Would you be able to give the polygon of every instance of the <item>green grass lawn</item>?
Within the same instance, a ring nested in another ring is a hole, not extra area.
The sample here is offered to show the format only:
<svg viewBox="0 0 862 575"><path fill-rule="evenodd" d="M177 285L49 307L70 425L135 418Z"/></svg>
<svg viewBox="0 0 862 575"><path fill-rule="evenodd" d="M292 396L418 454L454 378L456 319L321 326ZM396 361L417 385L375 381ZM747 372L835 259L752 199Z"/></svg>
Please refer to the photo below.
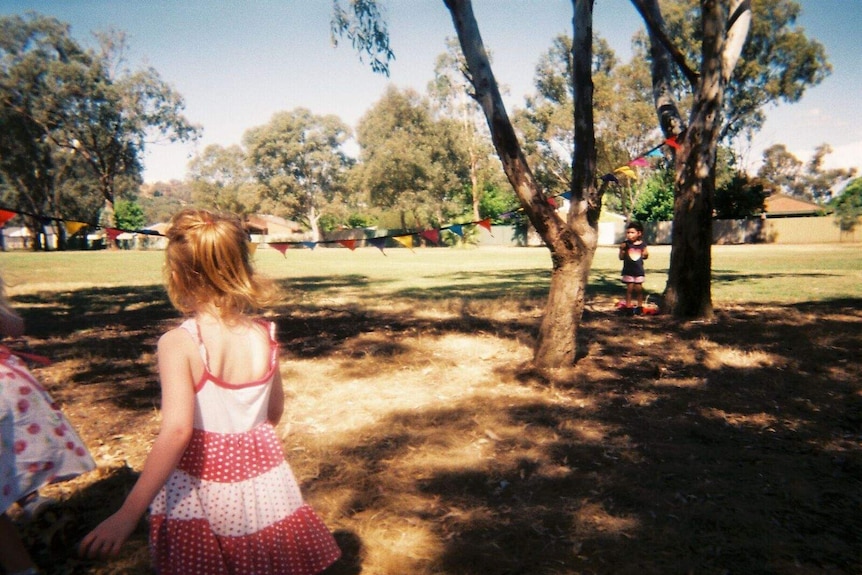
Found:
<svg viewBox="0 0 862 575"><path fill-rule="evenodd" d="M283 283L289 295L310 294L342 300L349 298L368 301L385 296L415 300L459 297L481 299L508 298L545 298L550 272L550 254L545 248L391 249L361 248L351 252L345 248L290 249L284 255L273 249L259 249L254 257L259 270ZM783 245L714 246L713 251L713 298L715 303L785 303L859 297L862 280L862 251L857 244L825 244L805 246ZM48 291L65 291L96 286L158 285L162 282L163 253L159 251L93 251L85 252L0 252L0 270L10 295ZM589 289L591 297L619 298L623 292L619 279L620 264L615 247L599 247L594 260ZM647 264L647 292L655 294L663 291L669 266L670 246L652 246Z"/></svg>

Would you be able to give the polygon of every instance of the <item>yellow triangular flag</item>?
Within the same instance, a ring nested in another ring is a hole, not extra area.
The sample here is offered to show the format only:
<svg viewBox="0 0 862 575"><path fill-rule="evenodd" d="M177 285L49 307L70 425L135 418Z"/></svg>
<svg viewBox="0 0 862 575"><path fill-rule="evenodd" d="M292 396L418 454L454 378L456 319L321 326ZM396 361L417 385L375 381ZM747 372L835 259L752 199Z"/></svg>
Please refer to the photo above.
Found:
<svg viewBox="0 0 862 575"><path fill-rule="evenodd" d="M404 235L400 236L394 236L393 239L397 241L404 246L412 250L413 244L413 235Z"/></svg>
<svg viewBox="0 0 862 575"><path fill-rule="evenodd" d="M621 174L629 178L633 179L637 179L637 174L631 167L627 166L621 166L614 170L615 173Z"/></svg>
<svg viewBox="0 0 862 575"><path fill-rule="evenodd" d="M69 237L74 235L83 228L87 226L87 224L82 222L72 221L65 221L65 228Z"/></svg>

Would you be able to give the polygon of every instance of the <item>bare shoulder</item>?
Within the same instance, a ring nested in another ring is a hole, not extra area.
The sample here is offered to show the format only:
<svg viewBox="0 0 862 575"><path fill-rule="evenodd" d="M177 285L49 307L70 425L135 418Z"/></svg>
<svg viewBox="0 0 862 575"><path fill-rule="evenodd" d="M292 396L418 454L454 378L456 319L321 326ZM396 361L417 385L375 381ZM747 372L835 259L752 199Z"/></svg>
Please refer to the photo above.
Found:
<svg viewBox="0 0 862 575"><path fill-rule="evenodd" d="M159 352L183 352L191 350L195 348L193 339L185 329L181 328L175 328L166 332L159 338L158 345Z"/></svg>

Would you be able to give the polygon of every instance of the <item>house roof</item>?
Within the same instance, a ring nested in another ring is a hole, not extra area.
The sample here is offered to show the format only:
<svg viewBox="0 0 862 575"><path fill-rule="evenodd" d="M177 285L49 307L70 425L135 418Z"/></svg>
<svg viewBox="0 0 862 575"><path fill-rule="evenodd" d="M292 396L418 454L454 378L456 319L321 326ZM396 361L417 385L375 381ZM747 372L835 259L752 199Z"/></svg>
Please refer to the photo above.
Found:
<svg viewBox="0 0 862 575"><path fill-rule="evenodd" d="M245 224L246 229L251 233L270 235L286 235L302 233L302 226L296 222L287 220L283 218L272 215L256 214L247 216Z"/></svg>
<svg viewBox="0 0 862 575"><path fill-rule="evenodd" d="M773 216L788 216L815 215L823 210L822 206L815 203L803 200L779 193L771 195L765 199L765 214Z"/></svg>

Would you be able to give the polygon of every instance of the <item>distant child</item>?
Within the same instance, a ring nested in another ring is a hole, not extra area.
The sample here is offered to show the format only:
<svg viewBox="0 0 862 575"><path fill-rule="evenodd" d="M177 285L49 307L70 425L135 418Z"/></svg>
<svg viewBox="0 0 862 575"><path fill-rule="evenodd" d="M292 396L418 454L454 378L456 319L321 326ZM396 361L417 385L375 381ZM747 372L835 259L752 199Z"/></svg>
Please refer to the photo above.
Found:
<svg viewBox="0 0 862 575"><path fill-rule="evenodd" d="M643 225L639 222L633 221L626 226L626 240L619 245L619 259L623 261L622 274L621 280L626 284L626 308L632 308L632 299L636 300L635 310L643 309L643 285L645 278L644 260L649 258L648 247L643 238Z"/></svg>
<svg viewBox="0 0 862 575"><path fill-rule="evenodd" d="M23 506L26 514L34 506L46 501L38 495L38 490L51 483L74 477L95 468L94 461L72 426L48 393L39 383L16 354L4 346L0 346L0 564L4 573L15 575L34 575L40 572L23 543L14 524L6 512L17 502ZM6 297L2 280L0 280L0 337L20 337L24 332L24 321L11 307Z"/></svg>
<svg viewBox="0 0 862 575"><path fill-rule="evenodd" d="M251 313L275 302L275 285L253 274L246 235L239 218L188 208L175 215L167 232L166 267L168 293L174 306L189 317L178 327L166 332L158 341L158 366L162 392L162 426L137 482L120 508L81 540L80 551L86 557L115 556L150 505L150 549L155 569L160 575L271 574L316 574L337 560L341 552L326 526L303 499L274 428L284 411L284 397L273 323L254 318Z"/></svg>

